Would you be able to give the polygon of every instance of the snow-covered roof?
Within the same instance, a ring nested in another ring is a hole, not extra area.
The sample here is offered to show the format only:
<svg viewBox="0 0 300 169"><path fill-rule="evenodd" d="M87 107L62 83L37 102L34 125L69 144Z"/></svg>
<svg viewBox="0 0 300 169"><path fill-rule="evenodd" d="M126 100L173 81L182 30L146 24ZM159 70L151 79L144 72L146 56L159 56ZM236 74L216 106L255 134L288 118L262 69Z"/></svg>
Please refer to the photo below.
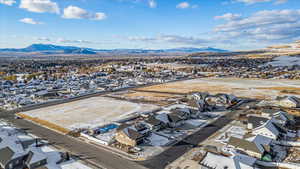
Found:
<svg viewBox="0 0 300 169"><path fill-rule="evenodd" d="M168 115L165 113L161 113L163 114L159 114L155 116L155 118L167 124L168 123L169 123Z"/></svg>
<svg viewBox="0 0 300 169"><path fill-rule="evenodd" d="M252 169L254 168L253 165L255 162L255 158L243 155L237 155L229 157L224 156L208 152L205 157L200 163L200 164L216 169L222 169L226 168L231 169Z"/></svg>
<svg viewBox="0 0 300 169"><path fill-rule="evenodd" d="M9 154L12 154L8 160L13 159L22 155L31 154L30 157L27 162L31 164L39 161L45 159L47 160L47 164L46 167L50 169L91 169L81 163L74 160L67 161L60 164L56 164L60 159L61 161L61 153L55 149L49 146L36 147L34 143L34 139L33 136L28 135L22 132L18 131L18 129L14 127L8 125L7 123L0 121L0 150L2 149L6 150L2 152L12 152ZM22 145L23 142L28 142L29 145L27 146Z"/></svg>
<svg viewBox="0 0 300 169"><path fill-rule="evenodd" d="M284 98L280 100L283 101L289 101L294 103L295 104L300 104L300 102L299 98L298 98L294 96L286 96L288 97L284 97Z"/></svg>
<svg viewBox="0 0 300 169"><path fill-rule="evenodd" d="M259 130L263 128L267 128L270 132L276 136L278 136L280 133L274 125L270 119L268 122L267 122L262 126L255 129L255 130Z"/></svg>
<svg viewBox="0 0 300 169"><path fill-rule="evenodd" d="M5 129L1 128L0 131L0 136L1 140L0 145L0 149L3 149L9 147L14 153L14 155L10 158L15 158L23 155L26 154L24 149L23 148L23 147L15 132L13 132L13 128L8 126L6 126ZM5 130L6 129L8 130Z"/></svg>
<svg viewBox="0 0 300 169"><path fill-rule="evenodd" d="M30 146L29 154L31 154L30 157L30 159L28 159L28 163L31 164L38 162L42 160L47 159L47 157L46 153L42 151L39 147L36 147L32 146L31 148Z"/></svg>

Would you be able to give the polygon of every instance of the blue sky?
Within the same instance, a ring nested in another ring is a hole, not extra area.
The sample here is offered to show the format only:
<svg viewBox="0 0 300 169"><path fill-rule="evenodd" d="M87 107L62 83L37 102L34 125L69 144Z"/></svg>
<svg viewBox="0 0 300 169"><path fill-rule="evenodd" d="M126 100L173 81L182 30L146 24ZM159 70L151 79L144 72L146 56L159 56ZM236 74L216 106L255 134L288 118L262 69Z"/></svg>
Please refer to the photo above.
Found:
<svg viewBox="0 0 300 169"><path fill-rule="evenodd" d="M300 39L300 0L0 0L0 48L19 48L27 46L33 43L48 43L62 45L70 45L97 48L149 48L153 49L164 48L187 47L204 47L208 46L232 50L241 50L261 48L270 45L291 42Z"/></svg>

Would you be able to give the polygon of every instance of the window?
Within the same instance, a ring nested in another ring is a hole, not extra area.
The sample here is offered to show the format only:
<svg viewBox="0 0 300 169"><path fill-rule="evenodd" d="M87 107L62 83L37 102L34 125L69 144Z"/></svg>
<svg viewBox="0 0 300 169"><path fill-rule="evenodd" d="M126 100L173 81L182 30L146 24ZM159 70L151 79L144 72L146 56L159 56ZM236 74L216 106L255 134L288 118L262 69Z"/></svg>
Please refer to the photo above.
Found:
<svg viewBox="0 0 300 169"><path fill-rule="evenodd" d="M13 169L13 163L10 163L8 166L9 169Z"/></svg>

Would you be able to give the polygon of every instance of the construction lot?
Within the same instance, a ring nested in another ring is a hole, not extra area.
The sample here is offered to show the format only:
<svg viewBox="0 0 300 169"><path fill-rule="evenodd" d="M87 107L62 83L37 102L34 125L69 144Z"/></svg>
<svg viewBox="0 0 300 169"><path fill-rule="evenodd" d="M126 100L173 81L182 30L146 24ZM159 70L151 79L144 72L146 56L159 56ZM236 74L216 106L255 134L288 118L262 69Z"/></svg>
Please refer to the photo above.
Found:
<svg viewBox="0 0 300 169"><path fill-rule="evenodd" d="M106 97L93 97L91 98L85 99L67 103L47 107L29 111L20 113L22 115L28 116L43 121L47 121L52 124L65 128L69 130L73 130L77 128L82 128L93 127L105 124L114 121L125 118L138 112L150 111L159 108L155 105L143 104L139 104L126 101L118 100ZM51 127L52 126L46 126Z"/></svg>

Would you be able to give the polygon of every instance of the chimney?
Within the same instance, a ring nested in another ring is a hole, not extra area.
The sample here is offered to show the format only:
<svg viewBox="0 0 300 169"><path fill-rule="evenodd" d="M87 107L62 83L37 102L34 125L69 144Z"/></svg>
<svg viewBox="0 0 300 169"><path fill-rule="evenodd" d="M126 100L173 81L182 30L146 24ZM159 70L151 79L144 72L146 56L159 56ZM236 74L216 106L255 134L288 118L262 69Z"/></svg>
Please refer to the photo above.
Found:
<svg viewBox="0 0 300 169"><path fill-rule="evenodd" d="M38 147L39 147L38 138L36 138L35 141L35 146Z"/></svg>
<svg viewBox="0 0 300 169"><path fill-rule="evenodd" d="M66 160L69 161L70 159L70 157L69 152L66 152Z"/></svg>

